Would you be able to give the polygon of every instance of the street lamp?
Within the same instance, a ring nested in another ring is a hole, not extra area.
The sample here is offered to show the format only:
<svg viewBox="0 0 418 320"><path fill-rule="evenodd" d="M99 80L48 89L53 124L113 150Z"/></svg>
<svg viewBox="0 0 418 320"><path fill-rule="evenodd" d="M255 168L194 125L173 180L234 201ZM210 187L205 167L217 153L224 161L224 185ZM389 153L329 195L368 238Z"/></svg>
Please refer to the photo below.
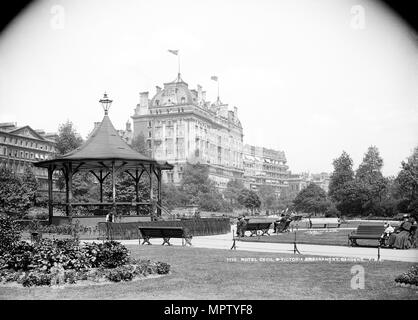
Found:
<svg viewBox="0 0 418 320"><path fill-rule="evenodd" d="M101 103L105 113L105 115L108 115L108 111L110 107L112 102L114 101L109 99L108 98L107 94L105 91L103 98L100 100L98 101Z"/></svg>

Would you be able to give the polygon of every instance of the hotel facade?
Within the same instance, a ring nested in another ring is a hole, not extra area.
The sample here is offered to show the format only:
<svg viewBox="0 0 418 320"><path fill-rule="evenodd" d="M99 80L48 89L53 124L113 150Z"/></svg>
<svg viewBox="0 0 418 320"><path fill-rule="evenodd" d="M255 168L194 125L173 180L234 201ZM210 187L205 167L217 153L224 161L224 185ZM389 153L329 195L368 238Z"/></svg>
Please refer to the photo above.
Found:
<svg viewBox="0 0 418 320"><path fill-rule="evenodd" d="M219 190L225 189L229 179L243 179L244 174L243 157L243 129L239 120L236 107L231 110L219 98L213 103L206 100L206 93L199 84L196 89L189 89L188 84L184 82L179 74L175 80L164 84L163 89L157 86L155 94L150 98L149 92L140 92L140 100L132 117L133 121L133 129L135 136L142 132L155 160L164 160L174 165L174 169L170 172L164 172L163 181L177 184L181 181L184 168L187 163L200 163L209 166L209 178L214 181Z"/></svg>
<svg viewBox="0 0 418 320"><path fill-rule="evenodd" d="M50 159L55 154L55 141L58 136L54 133L47 133L42 130L35 130L28 126L18 127L16 123L0 123L0 165L9 168L14 172L18 174L22 174L27 166L37 161ZM47 169L31 167L40 185L40 189L47 190Z"/></svg>
<svg viewBox="0 0 418 320"><path fill-rule="evenodd" d="M245 144L243 150L243 154L244 176L245 180L244 185L248 188L254 191L257 191L261 185L267 185L274 188L278 197L282 190L288 187L289 172L287 162L284 151L279 151L262 147Z"/></svg>

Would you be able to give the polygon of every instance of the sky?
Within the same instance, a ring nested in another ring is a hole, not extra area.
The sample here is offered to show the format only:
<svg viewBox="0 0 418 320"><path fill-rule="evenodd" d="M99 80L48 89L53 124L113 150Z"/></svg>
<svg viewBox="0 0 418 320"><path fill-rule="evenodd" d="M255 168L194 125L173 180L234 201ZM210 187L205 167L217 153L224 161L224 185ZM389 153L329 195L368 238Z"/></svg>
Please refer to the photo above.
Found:
<svg viewBox="0 0 418 320"><path fill-rule="evenodd" d="M151 98L155 93L155 86L174 80L177 74L177 57L169 53L168 49L179 50L182 79L193 89L200 83L207 92L207 100L216 101L217 84L209 78L214 75L219 77L220 99L232 109L235 105L244 130L244 142L284 151L291 172L332 172L332 160L339 157L343 150L350 154L357 169L369 145L377 146L384 161L383 173L387 176L398 174L402 160L407 159L418 142L418 36L401 19L377 1L289 0L123 0L47 0L31 3L0 35L0 122L13 122L56 133L59 125L70 119L84 139L97 121L101 121L103 114L99 100L106 90L113 102L109 115L116 128L122 129L133 114L140 92L149 91Z"/></svg>

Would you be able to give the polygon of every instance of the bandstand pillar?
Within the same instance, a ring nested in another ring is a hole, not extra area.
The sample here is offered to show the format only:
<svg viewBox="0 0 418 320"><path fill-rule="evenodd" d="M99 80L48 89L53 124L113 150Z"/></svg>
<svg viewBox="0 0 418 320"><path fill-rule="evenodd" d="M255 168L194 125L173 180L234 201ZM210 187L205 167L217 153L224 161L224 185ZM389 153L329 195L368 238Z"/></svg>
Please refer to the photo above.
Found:
<svg viewBox="0 0 418 320"><path fill-rule="evenodd" d="M52 166L48 166L48 216L49 224L52 224L53 210L53 182L52 178L53 174L53 168Z"/></svg>

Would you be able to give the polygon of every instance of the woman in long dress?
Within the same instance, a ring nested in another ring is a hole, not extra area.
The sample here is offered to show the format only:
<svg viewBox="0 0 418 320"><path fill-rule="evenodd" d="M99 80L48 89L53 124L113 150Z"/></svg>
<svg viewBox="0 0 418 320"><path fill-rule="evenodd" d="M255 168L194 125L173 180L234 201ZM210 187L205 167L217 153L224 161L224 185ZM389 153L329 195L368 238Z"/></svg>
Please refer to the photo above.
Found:
<svg viewBox="0 0 418 320"><path fill-rule="evenodd" d="M395 233L392 233L389 239L389 246L398 249L408 249L410 246L409 237L412 224L409 220L409 216L404 216L404 220L399 227Z"/></svg>

